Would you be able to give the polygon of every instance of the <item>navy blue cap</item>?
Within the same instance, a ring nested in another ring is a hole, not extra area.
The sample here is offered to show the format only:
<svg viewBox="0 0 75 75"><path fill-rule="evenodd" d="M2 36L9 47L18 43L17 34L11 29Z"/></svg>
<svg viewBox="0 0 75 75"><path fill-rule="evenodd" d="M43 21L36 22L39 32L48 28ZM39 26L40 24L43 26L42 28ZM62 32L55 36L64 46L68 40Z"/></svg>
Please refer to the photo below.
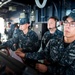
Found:
<svg viewBox="0 0 75 75"><path fill-rule="evenodd" d="M69 17L73 18L75 22L75 11L72 11L69 15Z"/></svg>
<svg viewBox="0 0 75 75"><path fill-rule="evenodd" d="M20 25L22 25L26 23L29 23L29 19L27 18L21 18L20 21Z"/></svg>

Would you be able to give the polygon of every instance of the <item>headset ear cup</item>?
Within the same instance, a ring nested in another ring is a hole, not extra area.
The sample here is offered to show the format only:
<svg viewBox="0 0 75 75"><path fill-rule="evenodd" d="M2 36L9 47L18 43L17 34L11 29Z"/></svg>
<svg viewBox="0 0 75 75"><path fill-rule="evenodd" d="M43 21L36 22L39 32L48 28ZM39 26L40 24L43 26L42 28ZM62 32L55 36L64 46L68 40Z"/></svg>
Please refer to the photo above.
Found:
<svg viewBox="0 0 75 75"><path fill-rule="evenodd" d="M59 25L59 19L55 18L56 22L55 27L57 28Z"/></svg>

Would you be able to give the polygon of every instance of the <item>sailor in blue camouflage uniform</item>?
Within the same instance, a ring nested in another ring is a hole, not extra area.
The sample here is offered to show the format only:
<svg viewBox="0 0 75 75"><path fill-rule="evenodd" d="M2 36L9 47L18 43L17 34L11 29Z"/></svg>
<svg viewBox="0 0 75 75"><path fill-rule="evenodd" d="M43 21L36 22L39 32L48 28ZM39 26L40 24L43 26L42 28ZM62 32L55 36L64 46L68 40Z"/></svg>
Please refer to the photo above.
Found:
<svg viewBox="0 0 75 75"><path fill-rule="evenodd" d="M44 49L49 40L53 38L57 38L55 37L61 38L63 34L63 32L57 29L56 25L58 20L58 18L56 17L50 17L48 21L47 27L49 31L45 32L42 39L42 48Z"/></svg>
<svg viewBox="0 0 75 75"><path fill-rule="evenodd" d="M15 26L14 31L12 37L16 37L20 30L18 25L20 25L18 23L14 23Z"/></svg>
<svg viewBox="0 0 75 75"><path fill-rule="evenodd" d="M75 30L75 14L74 12L71 12L70 16L69 14L69 18L68 16L63 24L64 24L64 37L55 39L50 39L46 46L45 50L40 52L32 53L27 53L19 54L22 52L18 51L17 50L16 54L22 57L27 58L38 60L39 59L45 59L45 58L49 60L50 64L49 62L49 65L44 65L43 63L40 67L40 65L36 66L36 67L39 71L45 73L43 72L48 72L52 75L75 75L75 32L74 34Z"/></svg>
<svg viewBox="0 0 75 75"><path fill-rule="evenodd" d="M30 24L29 23L29 19L27 18L24 18L20 19L20 30L17 34L17 35L10 39L6 42L0 45L0 48L4 48L9 47L7 48L12 48L13 44L15 49L15 50L19 48L22 48L23 52L25 51L26 52L33 52L38 50L39 48L39 43L38 36L33 30L29 29Z"/></svg>

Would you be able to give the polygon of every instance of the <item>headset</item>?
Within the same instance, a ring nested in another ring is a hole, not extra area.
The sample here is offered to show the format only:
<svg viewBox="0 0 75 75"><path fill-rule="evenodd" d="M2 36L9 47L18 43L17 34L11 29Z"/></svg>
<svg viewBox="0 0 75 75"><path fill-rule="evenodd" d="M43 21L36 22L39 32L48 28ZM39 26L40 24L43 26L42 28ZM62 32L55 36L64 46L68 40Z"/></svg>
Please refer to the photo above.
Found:
<svg viewBox="0 0 75 75"><path fill-rule="evenodd" d="M56 25L59 24L59 22L58 24L59 20L56 16L53 16L51 17L47 20L52 19L56 20L55 21L55 27L53 28L56 28L60 25ZM52 29L51 27L50 29Z"/></svg>

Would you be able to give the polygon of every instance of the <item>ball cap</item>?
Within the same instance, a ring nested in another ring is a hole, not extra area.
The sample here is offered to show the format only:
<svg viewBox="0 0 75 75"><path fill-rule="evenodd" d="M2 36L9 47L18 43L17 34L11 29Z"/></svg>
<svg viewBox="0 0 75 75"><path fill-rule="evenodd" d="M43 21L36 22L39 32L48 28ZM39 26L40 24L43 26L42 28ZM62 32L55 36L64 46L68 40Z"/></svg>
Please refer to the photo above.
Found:
<svg viewBox="0 0 75 75"><path fill-rule="evenodd" d="M27 18L21 18L20 21L20 25L22 25L28 23L29 23L29 19Z"/></svg>
<svg viewBox="0 0 75 75"><path fill-rule="evenodd" d="M68 16L74 19L75 22L75 10L71 11L71 12Z"/></svg>

